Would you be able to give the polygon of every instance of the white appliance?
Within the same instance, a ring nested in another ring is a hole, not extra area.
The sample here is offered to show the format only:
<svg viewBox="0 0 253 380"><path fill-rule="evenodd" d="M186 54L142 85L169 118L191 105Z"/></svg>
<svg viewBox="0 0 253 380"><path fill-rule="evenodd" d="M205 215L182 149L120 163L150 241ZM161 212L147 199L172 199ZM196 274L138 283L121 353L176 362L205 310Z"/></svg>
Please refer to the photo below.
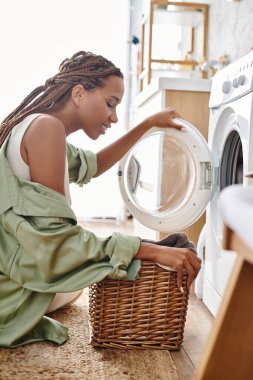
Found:
<svg viewBox="0 0 253 380"><path fill-rule="evenodd" d="M226 287L227 282L232 270L235 258L235 253L223 251L222 247L223 227L219 211L218 202L219 194L221 190L230 185L238 183L242 183L244 187L250 186L251 180L245 177L246 173L253 170L253 126L252 122L253 110L253 52L250 53L224 68L215 75L212 80L212 85L209 105L210 109L209 131L208 144L212 153L214 166L217 173L217 186L212 198L207 208L206 219L206 229L205 258L203 292L203 301L212 313L216 315Z"/></svg>
<svg viewBox="0 0 253 380"><path fill-rule="evenodd" d="M210 102L210 124L208 144L197 129L184 120L176 120L186 128L183 132L173 129L152 128L129 152L121 161L119 167L119 181L121 193L126 204L133 216L146 226L157 231L173 231L182 229L194 223L207 208L206 231L200 237L206 236L205 248L205 259L203 271L203 300L212 313L216 315L229 276L232 269L235 257L235 253L227 253L222 250L222 239L223 227L218 206L218 199L220 191L225 187L237 183L243 183L245 187L249 185L249 180L243 176L245 172L253 171L253 138L251 130L253 83L253 52L218 72L213 78Z"/></svg>

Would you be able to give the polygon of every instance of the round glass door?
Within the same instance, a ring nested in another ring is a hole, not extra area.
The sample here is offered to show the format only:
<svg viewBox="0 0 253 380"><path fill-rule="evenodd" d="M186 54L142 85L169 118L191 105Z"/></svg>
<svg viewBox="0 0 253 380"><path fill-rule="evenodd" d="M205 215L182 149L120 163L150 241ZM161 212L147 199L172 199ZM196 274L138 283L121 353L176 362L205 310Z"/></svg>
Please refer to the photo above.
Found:
<svg viewBox="0 0 253 380"><path fill-rule="evenodd" d="M204 211L210 197L211 155L206 142L198 130L184 120L178 119L176 120L186 128L183 132L173 129L154 128L145 135L139 141L121 161L119 166L119 182L122 195L129 210L135 218L148 227L160 231L168 231L182 229L192 224Z"/></svg>

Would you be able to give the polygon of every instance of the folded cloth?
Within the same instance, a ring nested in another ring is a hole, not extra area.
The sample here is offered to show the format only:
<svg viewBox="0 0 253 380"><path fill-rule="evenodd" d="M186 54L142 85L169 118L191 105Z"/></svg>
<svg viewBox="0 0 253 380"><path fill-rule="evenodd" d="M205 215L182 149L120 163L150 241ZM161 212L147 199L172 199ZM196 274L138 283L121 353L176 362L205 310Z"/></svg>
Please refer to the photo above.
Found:
<svg viewBox="0 0 253 380"><path fill-rule="evenodd" d="M187 248L190 250L197 256L197 253L196 248L193 242L189 240L186 234L184 233L179 232L175 232L165 237L164 239L157 241L150 240L146 239L142 239L142 242L150 243L158 245L166 246L168 247ZM161 267L168 270L175 270L170 267L165 266L158 264Z"/></svg>

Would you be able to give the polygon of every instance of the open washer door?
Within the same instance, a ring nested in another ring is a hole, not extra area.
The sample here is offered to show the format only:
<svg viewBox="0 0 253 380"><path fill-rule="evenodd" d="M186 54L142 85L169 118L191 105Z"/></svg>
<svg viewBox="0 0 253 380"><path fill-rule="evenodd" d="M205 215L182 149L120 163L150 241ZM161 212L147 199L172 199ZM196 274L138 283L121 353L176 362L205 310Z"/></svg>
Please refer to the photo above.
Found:
<svg viewBox="0 0 253 380"><path fill-rule="evenodd" d="M173 231L185 228L194 223L204 212L213 190L213 175L211 153L204 138L196 128L189 123L181 119L175 119L176 122L184 127L184 131L168 128L153 128L140 139L136 144L122 159L119 164L119 179L120 191L128 209L133 216L144 225L157 231Z"/></svg>

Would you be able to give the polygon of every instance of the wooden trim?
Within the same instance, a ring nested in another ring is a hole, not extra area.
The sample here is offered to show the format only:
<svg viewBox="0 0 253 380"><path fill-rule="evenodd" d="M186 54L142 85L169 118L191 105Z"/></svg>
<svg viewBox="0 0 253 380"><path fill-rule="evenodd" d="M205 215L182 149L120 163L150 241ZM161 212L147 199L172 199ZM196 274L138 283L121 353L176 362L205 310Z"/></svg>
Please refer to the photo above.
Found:
<svg viewBox="0 0 253 380"><path fill-rule="evenodd" d="M154 3L152 0L150 3L150 10L149 27L149 42L148 59L148 84L150 83L151 79L151 65L152 51L152 47L153 29L153 17L154 7Z"/></svg>
<svg viewBox="0 0 253 380"><path fill-rule="evenodd" d="M190 53L192 54L194 53L195 45L195 29L193 26L191 29L191 49Z"/></svg>
<svg viewBox="0 0 253 380"><path fill-rule="evenodd" d="M144 67L144 54L145 36L145 24L142 24L141 29L141 57L140 68L141 72L139 76L140 84L140 91L144 90L143 89L143 81L141 75L143 73Z"/></svg>
<svg viewBox="0 0 253 380"><path fill-rule="evenodd" d="M208 34L208 8L206 8L203 12L204 21L203 34L203 48L202 53L203 57L203 61L205 61L207 57L207 52Z"/></svg>
<svg viewBox="0 0 253 380"><path fill-rule="evenodd" d="M252 264L253 264L253 251L239 238L237 234L232 231L227 225L225 225L224 230L223 244L223 248L227 250L231 250L235 251L246 261Z"/></svg>
<svg viewBox="0 0 253 380"><path fill-rule="evenodd" d="M189 65L196 66L200 63L199 62L191 60L174 60L158 59L151 59L151 63L168 63L172 64Z"/></svg>
<svg viewBox="0 0 253 380"><path fill-rule="evenodd" d="M253 253L252 249L251 249L233 232L231 232L229 246L231 250L235 251L246 261L251 264L253 264Z"/></svg>
<svg viewBox="0 0 253 380"><path fill-rule="evenodd" d="M253 304L252 300L253 286L253 266L245 261L239 256L237 259L236 264L217 317L215 321L213 330L209 339L201 362L195 378L197 380L207 380L222 379L237 380L239 379L248 380L252 379L253 335Z"/></svg>
<svg viewBox="0 0 253 380"><path fill-rule="evenodd" d="M253 304L252 300L253 288L253 250L248 247L228 226L225 226L224 235L223 247L237 252L238 256L220 308L214 326L214 328L210 336L197 372L195 378L197 380L204 380L223 379L236 380L241 379L248 380L252 379L253 335Z"/></svg>
<svg viewBox="0 0 253 380"><path fill-rule="evenodd" d="M209 6L208 4L200 3L193 3L183 2L179 2L164 0L151 0L151 4L152 3L156 5L163 5L161 6L173 5L182 8L188 8L198 11L200 10L204 12Z"/></svg>

